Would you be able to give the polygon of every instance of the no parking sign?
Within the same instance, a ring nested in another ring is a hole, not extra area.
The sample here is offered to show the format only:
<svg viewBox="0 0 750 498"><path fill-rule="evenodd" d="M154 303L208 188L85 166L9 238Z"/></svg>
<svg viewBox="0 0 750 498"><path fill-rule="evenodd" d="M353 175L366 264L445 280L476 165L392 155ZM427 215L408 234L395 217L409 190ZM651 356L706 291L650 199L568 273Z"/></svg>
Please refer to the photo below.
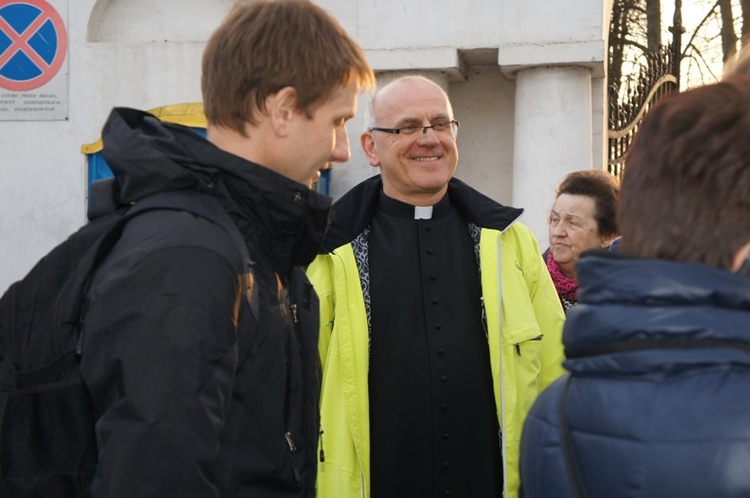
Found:
<svg viewBox="0 0 750 498"><path fill-rule="evenodd" d="M68 38L64 20L67 15L67 0L0 0L0 120L45 120L68 119L68 85L67 62Z"/></svg>

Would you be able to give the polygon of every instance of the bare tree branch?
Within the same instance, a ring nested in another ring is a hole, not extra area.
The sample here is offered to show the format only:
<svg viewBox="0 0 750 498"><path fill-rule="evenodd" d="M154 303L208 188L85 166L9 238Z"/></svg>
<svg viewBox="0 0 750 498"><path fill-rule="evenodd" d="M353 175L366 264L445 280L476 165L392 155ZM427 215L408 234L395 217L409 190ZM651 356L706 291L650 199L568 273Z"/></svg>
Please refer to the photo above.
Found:
<svg viewBox="0 0 750 498"><path fill-rule="evenodd" d="M688 42L685 46L688 47L692 45L696 36L700 31L703 26L708 20L717 8L719 2L717 0L712 7L701 21L696 27L693 31L692 35ZM682 52L681 58L685 56L685 51Z"/></svg>
<svg viewBox="0 0 750 498"><path fill-rule="evenodd" d="M686 55L686 58L691 58L697 61L702 62L702 67L705 67L711 75L715 82L720 78L715 74L711 68L712 65L707 61L702 52L697 46L692 44L687 48L691 48L694 50L688 55ZM701 65L698 66L700 69Z"/></svg>
<svg viewBox="0 0 750 498"><path fill-rule="evenodd" d="M624 41L624 45L636 48L640 50L643 54L647 54L650 53L648 47L634 40L628 39Z"/></svg>

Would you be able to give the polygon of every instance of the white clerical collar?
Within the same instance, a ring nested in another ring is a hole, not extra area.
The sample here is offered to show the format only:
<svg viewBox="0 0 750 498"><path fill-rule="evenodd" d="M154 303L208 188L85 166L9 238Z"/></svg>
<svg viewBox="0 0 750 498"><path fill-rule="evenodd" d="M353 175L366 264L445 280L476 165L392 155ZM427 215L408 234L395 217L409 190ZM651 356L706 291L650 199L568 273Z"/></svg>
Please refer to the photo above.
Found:
<svg viewBox="0 0 750 498"><path fill-rule="evenodd" d="M431 219L433 212L433 206L414 206L414 220L425 219Z"/></svg>

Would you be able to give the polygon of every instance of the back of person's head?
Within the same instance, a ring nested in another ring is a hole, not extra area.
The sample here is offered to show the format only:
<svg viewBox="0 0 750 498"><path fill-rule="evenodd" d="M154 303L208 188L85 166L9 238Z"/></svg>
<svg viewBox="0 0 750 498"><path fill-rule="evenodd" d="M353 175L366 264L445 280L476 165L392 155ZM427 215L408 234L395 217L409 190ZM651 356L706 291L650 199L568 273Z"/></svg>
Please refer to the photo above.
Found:
<svg viewBox="0 0 750 498"><path fill-rule="evenodd" d="M594 217L598 226L600 236L609 236L618 234L617 212L620 194L620 188L618 179L608 172L603 170L588 169L573 172L567 175L558 186L556 193L556 198L563 194L585 196L590 198L594 201L595 209Z"/></svg>
<svg viewBox="0 0 750 498"><path fill-rule="evenodd" d="M238 0L209 40L203 55L202 70L202 90L206 117L209 124L222 126L244 134L246 122L257 126L259 114L265 113L265 99L286 87L293 87L297 93L297 107L309 117L313 116L316 106L326 101L339 86L354 82L361 88L374 86L374 75L361 49L327 11L307 0Z"/></svg>
<svg viewBox="0 0 750 498"><path fill-rule="evenodd" d="M727 269L731 268L733 255L750 240L750 77L736 76L723 82L691 90L665 98L647 114L628 153L622 185L620 212L621 252L637 256L706 264Z"/></svg>

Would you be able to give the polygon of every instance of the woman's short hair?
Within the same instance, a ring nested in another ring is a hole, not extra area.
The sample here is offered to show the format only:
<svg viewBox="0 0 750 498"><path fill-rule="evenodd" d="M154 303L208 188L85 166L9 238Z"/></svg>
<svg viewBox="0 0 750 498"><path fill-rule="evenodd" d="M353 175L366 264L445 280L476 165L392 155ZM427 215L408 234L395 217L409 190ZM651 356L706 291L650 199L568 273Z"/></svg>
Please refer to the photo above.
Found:
<svg viewBox="0 0 750 498"><path fill-rule="evenodd" d="M646 116L626 157L620 210L621 246L623 252L638 256L708 264L719 268L730 268L735 253L750 240L750 77L734 76L723 82L664 97Z"/></svg>
<svg viewBox="0 0 750 498"><path fill-rule="evenodd" d="M307 0L238 0L209 40L203 55L202 70L202 88L205 112L208 123L226 127L243 134L246 123L257 124L258 113L265 112L265 99L287 86L293 87L297 93L297 107L309 117L313 116L316 106L326 101L339 86L355 81L361 89L374 86L375 78L362 50L327 11Z"/></svg>
<svg viewBox="0 0 750 498"><path fill-rule="evenodd" d="M595 204L595 211L594 216L600 236L618 235L617 215L620 191L619 183L616 177L604 170L587 169L574 172L567 175L558 186L556 193L556 198L563 194L585 196L593 199Z"/></svg>

